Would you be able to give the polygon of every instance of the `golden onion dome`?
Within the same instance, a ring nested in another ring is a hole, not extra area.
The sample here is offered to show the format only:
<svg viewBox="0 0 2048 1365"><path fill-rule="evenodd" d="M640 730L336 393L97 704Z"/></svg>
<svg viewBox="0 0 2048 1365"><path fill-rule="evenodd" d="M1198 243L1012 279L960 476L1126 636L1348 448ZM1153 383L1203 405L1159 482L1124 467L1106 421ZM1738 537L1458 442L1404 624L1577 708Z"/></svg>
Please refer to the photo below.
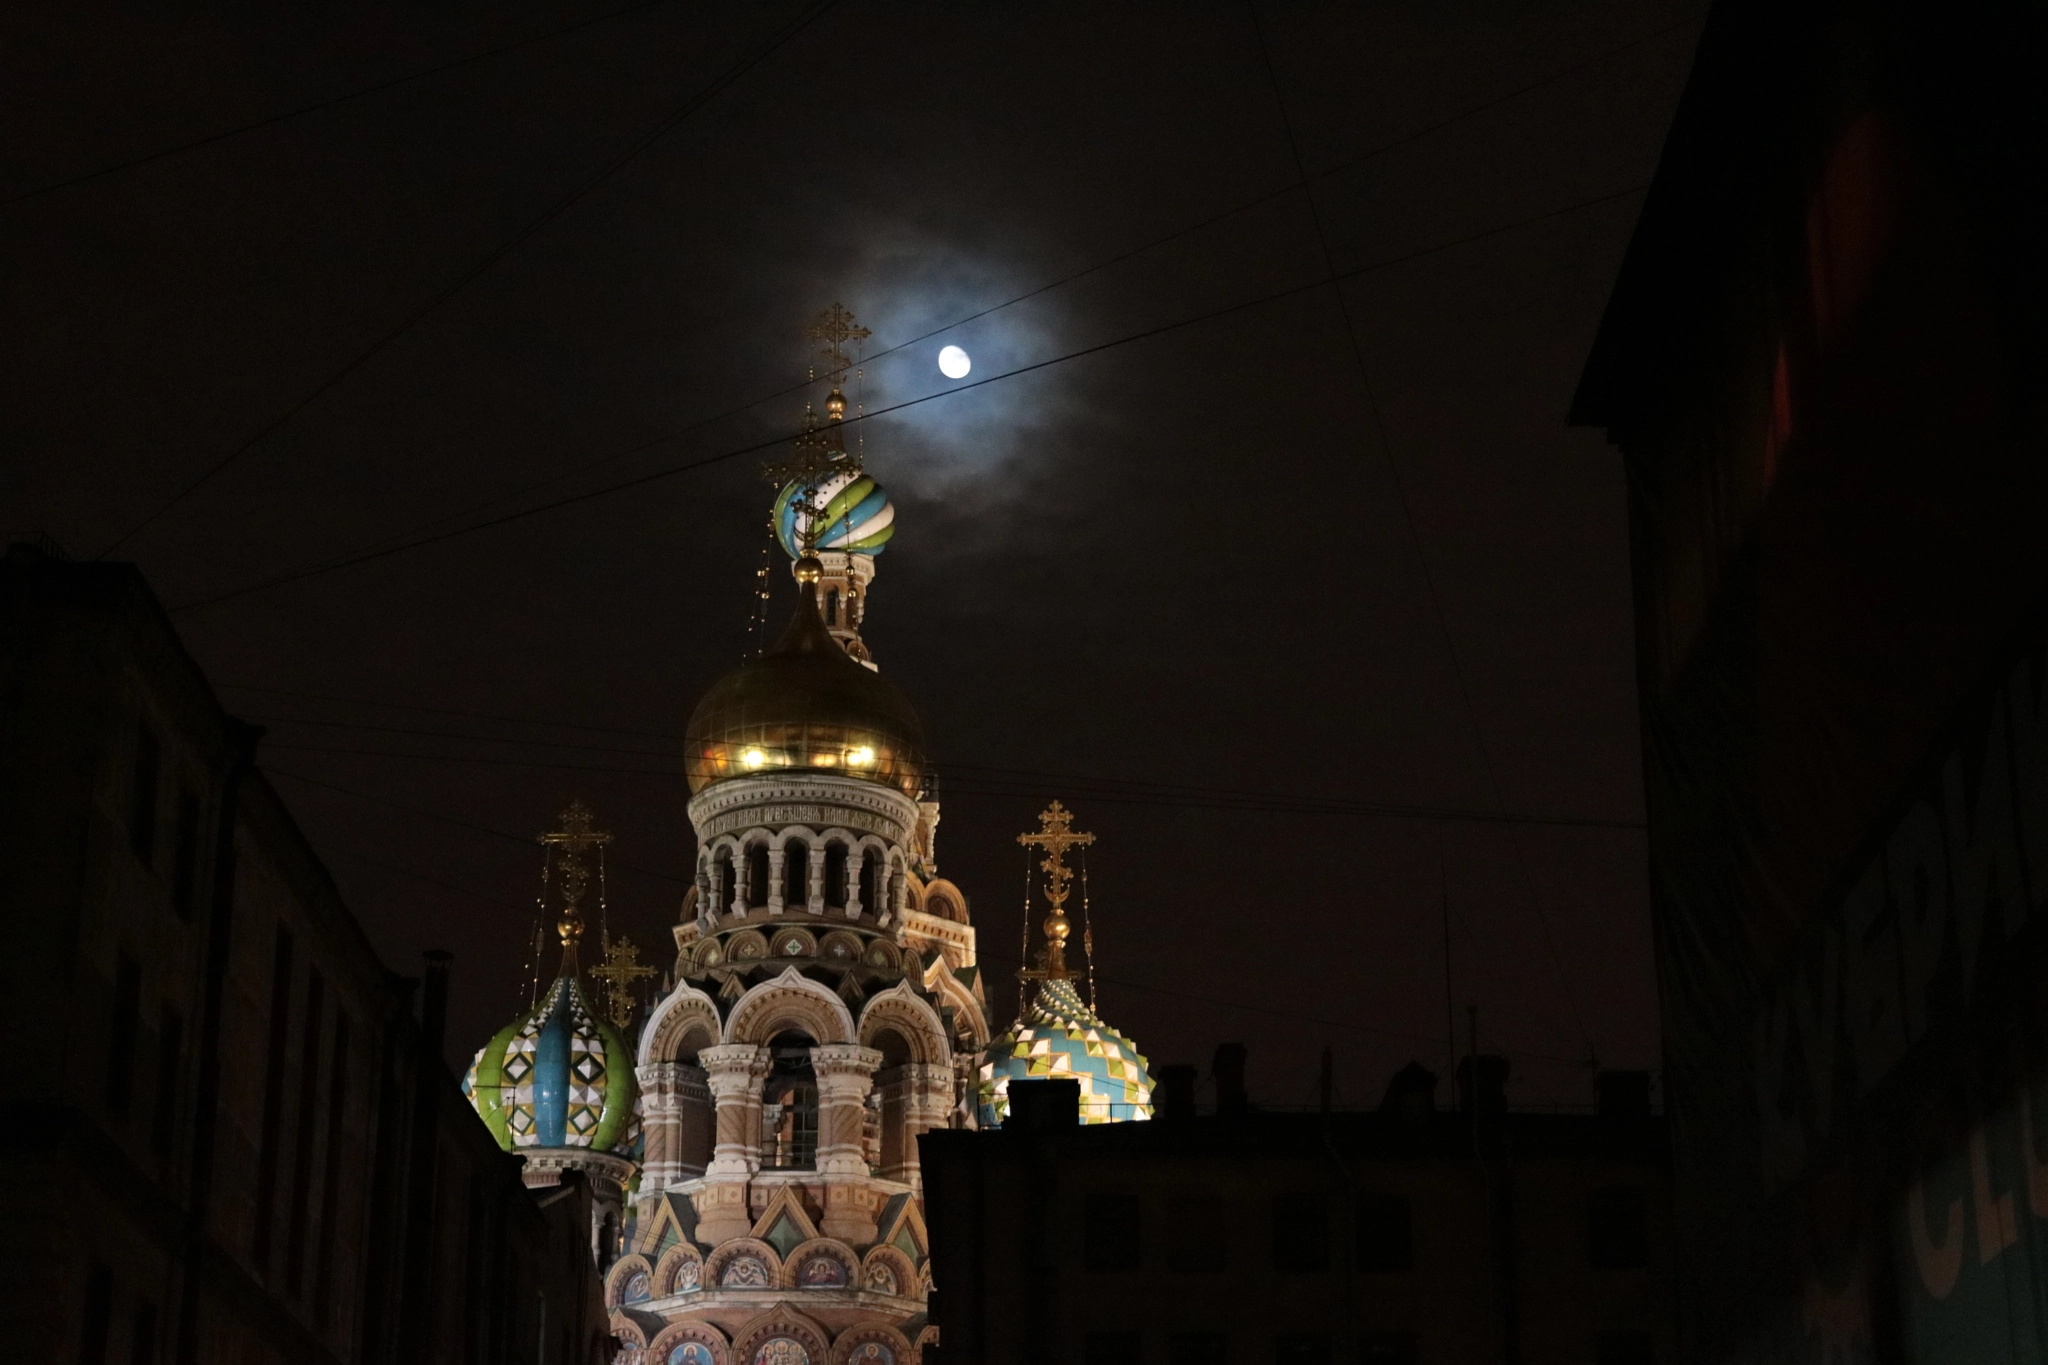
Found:
<svg viewBox="0 0 2048 1365"><path fill-rule="evenodd" d="M817 560L798 561L799 606L780 641L762 656L725 675L702 697L687 726L685 751L689 784L693 794L728 778L796 771L839 774L880 782L916 797L924 772L923 731L915 710L896 686L850 657L826 629L816 602Z"/></svg>

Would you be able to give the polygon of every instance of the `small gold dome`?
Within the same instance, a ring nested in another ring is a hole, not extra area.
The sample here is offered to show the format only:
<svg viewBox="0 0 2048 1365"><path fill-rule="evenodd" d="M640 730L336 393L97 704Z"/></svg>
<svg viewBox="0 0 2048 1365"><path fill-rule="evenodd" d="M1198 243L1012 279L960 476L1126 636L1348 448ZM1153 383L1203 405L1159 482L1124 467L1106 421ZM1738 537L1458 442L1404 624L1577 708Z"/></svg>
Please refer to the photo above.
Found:
<svg viewBox="0 0 2048 1365"><path fill-rule="evenodd" d="M687 726L685 756L692 794L720 781L742 776L800 772L837 774L883 783L916 797L924 775L922 724L908 700L895 685L851 658L825 628L817 605L815 584L822 565L808 557L798 562L799 606L781 640L770 651L719 679L699 702Z"/></svg>

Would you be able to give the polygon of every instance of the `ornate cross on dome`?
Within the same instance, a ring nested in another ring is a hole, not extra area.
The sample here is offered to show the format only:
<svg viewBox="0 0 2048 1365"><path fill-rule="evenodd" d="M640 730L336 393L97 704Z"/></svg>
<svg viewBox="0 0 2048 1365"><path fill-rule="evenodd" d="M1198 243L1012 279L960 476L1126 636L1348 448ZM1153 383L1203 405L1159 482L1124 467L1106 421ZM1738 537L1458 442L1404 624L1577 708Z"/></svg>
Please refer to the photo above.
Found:
<svg viewBox="0 0 2048 1365"><path fill-rule="evenodd" d="M579 799L574 799L562 813L562 828L538 837L545 850L543 870L542 909L545 914L546 889L552 867L559 859L562 902L556 927L563 954L562 973L571 976L578 970L578 945L584 929L582 902L588 890L591 870L584 856L593 848L601 849L613 840L610 833L593 829L593 812ZM600 912L604 907L602 854L600 850L598 869Z"/></svg>
<svg viewBox="0 0 2048 1365"><path fill-rule="evenodd" d="M1063 907L1071 892L1069 884L1074 874L1064 863L1068 849L1092 845L1095 834L1071 830L1073 814L1056 799L1040 814L1040 831L1017 835L1019 845L1042 848L1046 855L1040 865L1047 878L1045 892L1052 909L1042 928L1047 943L1040 956L1041 968L1019 972L1024 979L1069 979L1072 974L1065 964L1064 945L1071 932Z"/></svg>
<svg viewBox="0 0 2048 1365"><path fill-rule="evenodd" d="M838 377L854 362L844 349L846 342L860 343L872 335L871 330L859 325L854 316L836 301L831 307L821 312L805 332L806 338L824 343L818 351L828 373Z"/></svg>
<svg viewBox="0 0 2048 1365"><path fill-rule="evenodd" d="M629 1024L637 1007L635 984L658 974L653 966L641 963L639 948L624 934L607 947L602 964L592 969L590 975L605 983L606 1011L615 1027L622 1029Z"/></svg>

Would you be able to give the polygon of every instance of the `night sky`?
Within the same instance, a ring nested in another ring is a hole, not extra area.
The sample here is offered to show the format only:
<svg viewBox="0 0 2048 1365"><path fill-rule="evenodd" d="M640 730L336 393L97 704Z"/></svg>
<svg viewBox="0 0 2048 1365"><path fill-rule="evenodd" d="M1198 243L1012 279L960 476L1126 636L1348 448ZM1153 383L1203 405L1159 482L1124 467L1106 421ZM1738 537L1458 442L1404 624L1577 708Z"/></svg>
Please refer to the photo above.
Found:
<svg viewBox="0 0 2048 1365"><path fill-rule="evenodd" d="M15 11L0 49L0 242L10 360L0 375L0 530L140 564L228 708L268 727L261 759L388 963L410 973L427 947L456 953L449 1056L465 1059L518 1006L542 829L578 794L614 832L609 925L665 951L691 855L679 736L698 695L744 656L768 498L753 448L796 429L811 316L840 300L874 330L869 355L1061 280L1029 299L874 359L860 395L870 410L960 389L862 424L868 465L899 505L864 632L879 664L919 704L942 781L939 869L968 892L999 1025L1013 1012L1025 857L1013 839L1054 796L1100 837L1089 862L1102 1008L1155 1062L1205 1062L1218 1041L1245 1040L1255 1101L1306 1104L1327 1043L1341 1103L1368 1106L1406 1059L1445 1064L1444 902L1459 1047L1474 1004L1481 1048L1511 1053L1517 1102L1587 1103L1590 1069L1656 1065L1622 474L1616 453L1563 418L1687 69L1698 4L1541 0L1295 5L1236 6L682 4L449 4L424 14ZM254 591L278 577L692 463L695 470ZM962 389L937 372L941 344L969 350L974 380L1135 337L1016 377ZM772 630L793 601L779 551Z"/></svg>

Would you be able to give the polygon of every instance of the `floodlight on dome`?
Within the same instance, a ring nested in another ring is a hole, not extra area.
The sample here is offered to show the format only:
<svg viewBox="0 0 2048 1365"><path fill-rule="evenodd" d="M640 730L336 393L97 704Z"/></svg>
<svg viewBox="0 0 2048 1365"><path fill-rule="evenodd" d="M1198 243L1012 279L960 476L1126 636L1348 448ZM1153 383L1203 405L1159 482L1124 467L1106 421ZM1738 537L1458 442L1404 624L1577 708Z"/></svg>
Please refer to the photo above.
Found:
<svg viewBox="0 0 2048 1365"><path fill-rule="evenodd" d="M743 762L747 768L756 769L762 767L766 760L766 755L759 748L749 748L743 755Z"/></svg>

